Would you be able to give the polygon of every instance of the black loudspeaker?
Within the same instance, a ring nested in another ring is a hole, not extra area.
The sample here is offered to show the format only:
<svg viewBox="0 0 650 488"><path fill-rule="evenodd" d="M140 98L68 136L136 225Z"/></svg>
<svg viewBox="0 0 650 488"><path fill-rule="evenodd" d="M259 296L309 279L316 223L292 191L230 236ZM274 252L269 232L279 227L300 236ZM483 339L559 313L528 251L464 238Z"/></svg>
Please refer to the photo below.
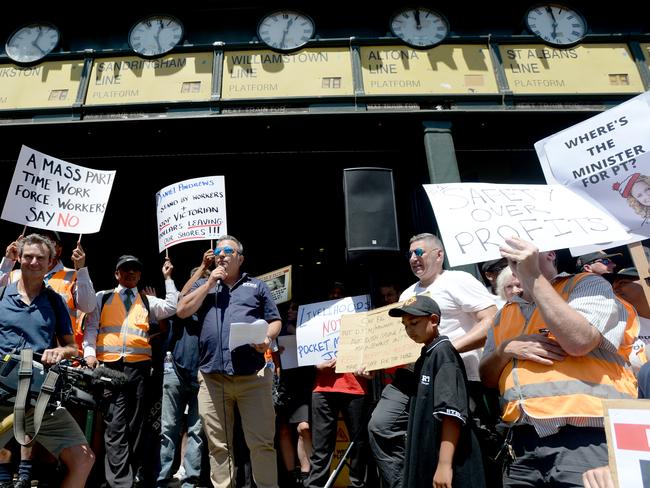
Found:
<svg viewBox="0 0 650 488"><path fill-rule="evenodd" d="M344 169L343 188L344 192L346 219L346 240L348 252L371 251L399 251L399 242L392 170L384 168L361 167Z"/></svg>

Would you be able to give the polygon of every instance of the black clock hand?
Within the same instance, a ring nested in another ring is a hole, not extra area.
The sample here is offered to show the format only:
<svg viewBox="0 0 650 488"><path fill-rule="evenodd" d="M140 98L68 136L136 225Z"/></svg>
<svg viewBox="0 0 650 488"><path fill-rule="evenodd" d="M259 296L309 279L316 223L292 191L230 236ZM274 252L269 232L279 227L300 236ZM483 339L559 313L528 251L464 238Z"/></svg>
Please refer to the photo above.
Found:
<svg viewBox="0 0 650 488"><path fill-rule="evenodd" d="M284 42L290 28L294 20L295 19L289 19L283 33L281 41L281 47L284 47Z"/></svg>
<svg viewBox="0 0 650 488"><path fill-rule="evenodd" d="M416 27L419 31L421 29L420 14L419 9L416 8L414 11L414 15L416 23Z"/></svg>
<svg viewBox="0 0 650 488"><path fill-rule="evenodd" d="M557 19L556 18L553 12L552 7L548 6L547 5L546 9L550 16L552 20L552 25L551 23L553 30L551 34L551 35L554 39L557 38L557 33L556 33L558 25Z"/></svg>
<svg viewBox="0 0 650 488"><path fill-rule="evenodd" d="M163 21L161 20L159 20L159 29L157 30L155 35L154 38L158 47L158 50L161 51L163 50L161 45L160 42L160 35L163 28Z"/></svg>
<svg viewBox="0 0 650 488"><path fill-rule="evenodd" d="M37 43L42 34L42 29L39 25L39 27L37 27L38 31L38 33L36 37L31 41L32 46L39 50L41 53L45 53L45 52Z"/></svg>

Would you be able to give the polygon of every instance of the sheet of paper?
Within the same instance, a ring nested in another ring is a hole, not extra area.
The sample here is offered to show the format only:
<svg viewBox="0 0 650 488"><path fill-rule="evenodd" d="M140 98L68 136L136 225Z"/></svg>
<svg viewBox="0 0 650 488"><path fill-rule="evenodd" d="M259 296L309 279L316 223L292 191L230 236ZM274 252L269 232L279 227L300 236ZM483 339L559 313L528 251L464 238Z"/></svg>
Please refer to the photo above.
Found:
<svg viewBox="0 0 650 488"><path fill-rule="evenodd" d="M268 322L262 319L258 319L252 323L231 323L230 328L229 347L231 351L243 345L252 344L261 344L264 340L266 336L268 328Z"/></svg>
<svg viewBox="0 0 650 488"><path fill-rule="evenodd" d="M299 367L298 363L296 335L284 335L277 338L278 345L284 349L280 355L282 369L291 369Z"/></svg>

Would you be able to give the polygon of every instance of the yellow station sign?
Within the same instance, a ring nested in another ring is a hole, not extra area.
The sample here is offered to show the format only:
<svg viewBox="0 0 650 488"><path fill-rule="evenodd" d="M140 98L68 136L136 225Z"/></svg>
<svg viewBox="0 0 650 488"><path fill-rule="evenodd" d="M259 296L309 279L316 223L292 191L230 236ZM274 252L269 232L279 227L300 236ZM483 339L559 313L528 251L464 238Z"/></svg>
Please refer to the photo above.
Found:
<svg viewBox="0 0 650 488"><path fill-rule="evenodd" d="M426 50L417 50L403 46L361 47L361 60L364 91L369 95L420 94L497 94L498 89L493 66L487 46L481 45L442 45Z"/></svg>
<svg viewBox="0 0 650 488"><path fill-rule="evenodd" d="M502 45L499 49L506 75L511 91L516 94L590 94L613 93L640 93L644 90L640 75L628 47L624 44L586 44L564 49L557 49L544 45Z"/></svg>
<svg viewBox="0 0 650 488"><path fill-rule="evenodd" d="M222 83L222 99L227 100L271 98L347 96L353 95L352 61L349 48L335 48L305 49L294 53L284 54L271 51L248 51L226 52L224 56L224 65Z"/></svg>
<svg viewBox="0 0 650 488"><path fill-rule="evenodd" d="M202 101L210 101L212 87L213 52L207 53L189 53L175 54L156 59L145 59L137 57L100 58L94 61L86 99L86 105L105 105L139 103Z"/></svg>
<svg viewBox="0 0 650 488"><path fill-rule="evenodd" d="M83 65L83 61L59 61L45 62L35 66L27 67L22 67L9 64L0 65L0 110L7 109L55 108L72 106L76 99L80 83Z"/></svg>

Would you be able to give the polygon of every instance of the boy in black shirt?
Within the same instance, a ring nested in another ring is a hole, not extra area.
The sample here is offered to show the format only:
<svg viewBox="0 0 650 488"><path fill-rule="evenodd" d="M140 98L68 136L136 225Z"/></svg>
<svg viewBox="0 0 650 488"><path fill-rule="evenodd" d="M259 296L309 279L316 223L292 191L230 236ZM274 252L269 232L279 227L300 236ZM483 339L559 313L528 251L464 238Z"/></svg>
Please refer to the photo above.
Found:
<svg viewBox="0 0 650 488"><path fill-rule="evenodd" d="M401 307L390 310L389 314L394 317L401 317L407 334L415 342L424 344L421 355L415 366L415 376L418 380L417 393L411 398L405 462L404 488L444 488L461 487L484 488L485 482L479 444L470 426L467 386L467 378L462 360L447 337L438 335L438 325L440 318L440 310L438 304L428 296L418 295L407 300Z"/></svg>

